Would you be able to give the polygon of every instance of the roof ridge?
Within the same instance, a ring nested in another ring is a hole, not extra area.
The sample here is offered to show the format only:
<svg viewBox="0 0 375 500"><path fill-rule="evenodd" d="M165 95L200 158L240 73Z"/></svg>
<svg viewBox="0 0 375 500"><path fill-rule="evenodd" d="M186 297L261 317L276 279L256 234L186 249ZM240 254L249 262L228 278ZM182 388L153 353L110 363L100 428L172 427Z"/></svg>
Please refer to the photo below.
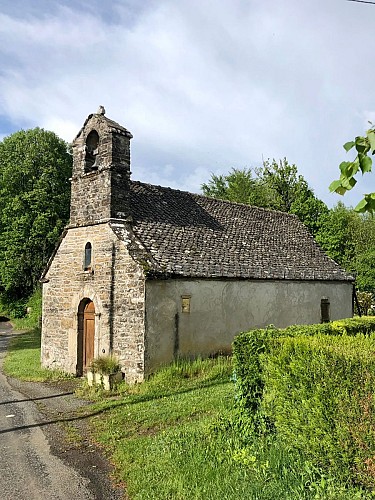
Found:
<svg viewBox="0 0 375 500"><path fill-rule="evenodd" d="M220 198L216 198L199 193L193 193L189 191L183 190L176 188L172 188L168 186L163 186L140 181L136 180L129 181L134 184L156 188L161 189L168 191L173 191L177 193L189 194L195 197L201 198L212 201L230 205L235 205L267 212L276 213L281 214L285 216L289 216L300 220L297 215L279 210L238 202L228 200Z"/></svg>

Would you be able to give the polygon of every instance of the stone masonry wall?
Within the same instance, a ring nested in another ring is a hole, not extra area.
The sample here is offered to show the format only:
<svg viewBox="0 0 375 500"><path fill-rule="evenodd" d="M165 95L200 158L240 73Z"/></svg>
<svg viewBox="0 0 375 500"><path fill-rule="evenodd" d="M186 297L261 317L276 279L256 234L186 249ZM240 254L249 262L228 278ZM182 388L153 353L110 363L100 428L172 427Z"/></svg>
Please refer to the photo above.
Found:
<svg viewBox="0 0 375 500"><path fill-rule="evenodd" d="M143 380L144 374L144 277L142 268L131 258L124 243L118 239L107 224L99 224L91 226L69 229L64 237L45 278L49 282L43 283L42 363L45 367L62 369L67 372L76 373L77 357L78 307L83 298L88 298L95 303L95 356L101 355L104 349L106 354L111 352L119 358L126 379L130 382ZM92 244L92 264L93 272L84 271L84 251L87 241Z"/></svg>

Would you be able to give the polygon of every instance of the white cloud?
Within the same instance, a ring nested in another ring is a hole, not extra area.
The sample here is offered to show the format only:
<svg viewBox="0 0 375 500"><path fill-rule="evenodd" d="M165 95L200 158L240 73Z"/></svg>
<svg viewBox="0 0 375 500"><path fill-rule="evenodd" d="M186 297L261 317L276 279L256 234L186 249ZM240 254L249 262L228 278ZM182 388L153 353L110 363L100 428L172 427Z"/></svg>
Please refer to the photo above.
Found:
<svg viewBox="0 0 375 500"><path fill-rule="evenodd" d="M100 1L62 1L54 3L33 2L33 10L20 10L16 0L13 9L9 6L0 15L0 114L8 117L8 122L21 122L52 129L69 142L73 139L87 115L103 103L109 116L129 128L134 134L132 154L134 177L150 182L197 191L212 171L225 172L232 167L252 166L261 163L263 157L287 158L295 163L319 196L331 204L339 199L328 195L328 185L338 174L338 163L346 157L341 144L364 131L368 119L374 119L375 97L372 87L373 77L371 32L373 7L338 0L305 2L295 0L258 2L254 0L190 0L146 2L112 2L106 13ZM361 197L360 187L352 198Z"/></svg>

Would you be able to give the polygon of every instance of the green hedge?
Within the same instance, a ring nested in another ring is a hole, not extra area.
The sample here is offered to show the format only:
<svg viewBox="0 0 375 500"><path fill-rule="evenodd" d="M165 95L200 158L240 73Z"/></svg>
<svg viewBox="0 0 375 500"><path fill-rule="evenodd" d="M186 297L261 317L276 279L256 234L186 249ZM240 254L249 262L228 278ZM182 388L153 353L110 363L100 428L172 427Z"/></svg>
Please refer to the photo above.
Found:
<svg viewBox="0 0 375 500"><path fill-rule="evenodd" d="M256 329L239 335L234 339L233 346L233 352L234 374L236 383L237 403L242 410L248 409L252 415L256 412L262 398L264 382L259 359L259 355L267 351L270 340L281 337L314 336L319 334L330 335L348 335L353 336L361 334L368 335L372 332L375 332L375 317L363 317L361 318L352 318L336 321L330 323L307 325L296 325L290 326L284 329L278 329L272 326L265 329Z"/></svg>
<svg viewBox="0 0 375 500"><path fill-rule="evenodd" d="M326 468L345 479L352 479L365 486L375 486L375 414L373 398L375 391L375 333L375 318L366 317L336 321L329 324L292 326L284 329L269 328L250 331L236 337L233 347L237 402L244 416L249 417L256 429L272 429L293 448L300 450L318 466Z"/></svg>
<svg viewBox="0 0 375 500"><path fill-rule="evenodd" d="M278 436L292 449L298 450L318 467L329 472L344 481L350 481L368 487L375 487L375 335L350 337L345 335L341 337L319 335L315 337L273 338L270 352L261 359L265 382L263 396L259 410L260 414L266 416L275 428Z"/></svg>

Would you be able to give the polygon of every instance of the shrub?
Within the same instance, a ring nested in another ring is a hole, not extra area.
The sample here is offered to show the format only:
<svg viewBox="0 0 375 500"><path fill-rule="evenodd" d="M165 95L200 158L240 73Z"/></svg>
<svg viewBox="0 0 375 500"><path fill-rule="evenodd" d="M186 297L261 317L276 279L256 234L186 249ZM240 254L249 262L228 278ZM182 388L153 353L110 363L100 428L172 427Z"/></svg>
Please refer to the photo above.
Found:
<svg viewBox="0 0 375 500"><path fill-rule="evenodd" d="M283 329L270 328L254 330L237 336L233 345L233 362L237 405L248 434L249 422L253 431L263 435L275 431L280 439L284 440L285 445L307 456L315 466L333 473L343 481L351 480L361 485L375 487L375 403L373 399L375 392L375 333L375 322L373 316L336 321L328 324L293 326Z"/></svg>
<svg viewBox="0 0 375 500"><path fill-rule="evenodd" d="M0 294L0 309L1 313L6 315L12 319L17 318L21 318L25 316L26 312L26 299L19 299L13 298L4 292Z"/></svg>
<svg viewBox="0 0 375 500"><path fill-rule="evenodd" d="M29 298L15 299L11 298L8 294L4 293L0 294L0 312L8 316L12 321L16 327L21 329L26 328L36 328L39 326L39 322L42 315L42 290L40 286L38 286Z"/></svg>
<svg viewBox="0 0 375 500"><path fill-rule="evenodd" d="M375 487L375 357L375 335L367 336L361 335L354 337L344 336L340 337L318 335L314 337L281 338L273 339L268 354L261 357L264 381L264 391L259 412L269 419L275 427L277 433L291 449L297 450L318 466L345 481L351 480L359 484L370 487Z"/></svg>
<svg viewBox="0 0 375 500"><path fill-rule="evenodd" d="M257 418L256 413L262 398L264 384L262 370L259 359L260 354L268 351L270 340L281 337L313 336L318 334L340 336L345 334L352 336L361 334L368 335L375 331L375 317L365 317L361 318L352 318L336 321L330 323L307 325L293 325L283 329L278 329L272 326L265 329L256 329L239 335L234 339L233 346L233 359L234 375L236 383L236 398L238 406L249 413L252 418Z"/></svg>

